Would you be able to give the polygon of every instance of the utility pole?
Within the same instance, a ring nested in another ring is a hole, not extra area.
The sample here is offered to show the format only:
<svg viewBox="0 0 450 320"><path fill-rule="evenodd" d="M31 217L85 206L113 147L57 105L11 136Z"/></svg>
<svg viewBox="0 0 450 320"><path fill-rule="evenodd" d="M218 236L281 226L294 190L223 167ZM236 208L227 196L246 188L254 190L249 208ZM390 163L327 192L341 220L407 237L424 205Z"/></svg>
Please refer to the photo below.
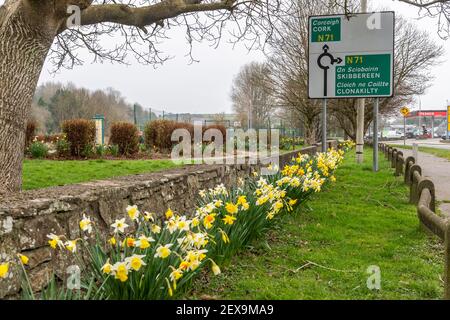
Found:
<svg viewBox="0 0 450 320"><path fill-rule="evenodd" d="M356 144L356 162L359 164L363 163L364 157L363 159L364 139L364 123L365 103L365 99L356 99L357 109L357 121ZM367 13L367 0L361 0L361 13Z"/></svg>

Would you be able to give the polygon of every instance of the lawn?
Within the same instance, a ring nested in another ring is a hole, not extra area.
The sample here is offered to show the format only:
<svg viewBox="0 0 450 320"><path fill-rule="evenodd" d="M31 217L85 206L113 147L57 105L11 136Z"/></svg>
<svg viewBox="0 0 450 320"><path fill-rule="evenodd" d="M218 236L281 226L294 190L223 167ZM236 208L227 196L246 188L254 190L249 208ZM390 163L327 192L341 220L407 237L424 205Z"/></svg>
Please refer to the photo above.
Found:
<svg viewBox="0 0 450 320"><path fill-rule="evenodd" d="M35 189L53 186L58 186L121 176L151 172L172 168L176 166L171 160L98 160L76 161L31 160L25 160L23 168L23 188L26 190Z"/></svg>
<svg viewBox="0 0 450 320"><path fill-rule="evenodd" d="M419 151L427 153L434 155L438 157L444 158L450 160L450 150L446 149L442 149L431 147L429 147L419 146ZM395 148L405 149L410 150L412 150L412 146L394 145L389 145Z"/></svg>
<svg viewBox="0 0 450 320"><path fill-rule="evenodd" d="M386 161L381 157L381 171L375 174L371 170L372 158L370 149L366 149L364 166L354 165L354 153L350 153L337 173L338 182L316 196L302 209L280 221L275 230L233 259L229 265L222 266L223 273L217 277L199 279L194 290L186 298L253 299L440 299L443 295L441 276L443 269L442 247L436 239L428 237L419 227L415 207L408 204L407 189L400 178L395 178ZM371 290L367 288L368 266L379 266L381 273L381 290Z"/></svg>

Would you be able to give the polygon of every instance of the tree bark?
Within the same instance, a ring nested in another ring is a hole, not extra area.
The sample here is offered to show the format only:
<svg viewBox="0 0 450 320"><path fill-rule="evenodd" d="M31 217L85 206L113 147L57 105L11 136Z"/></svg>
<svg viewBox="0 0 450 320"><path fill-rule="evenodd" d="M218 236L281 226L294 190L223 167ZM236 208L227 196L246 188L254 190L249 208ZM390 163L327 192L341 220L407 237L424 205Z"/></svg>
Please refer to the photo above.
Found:
<svg viewBox="0 0 450 320"><path fill-rule="evenodd" d="M7 8L5 13L0 15L0 152L0 193L20 191L22 182L22 165L25 141L25 128L31 107L32 98L47 54L50 48L55 35L49 28L42 25L43 17L36 24L36 17L30 14L31 10L24 4L14 4Z"/></svg>

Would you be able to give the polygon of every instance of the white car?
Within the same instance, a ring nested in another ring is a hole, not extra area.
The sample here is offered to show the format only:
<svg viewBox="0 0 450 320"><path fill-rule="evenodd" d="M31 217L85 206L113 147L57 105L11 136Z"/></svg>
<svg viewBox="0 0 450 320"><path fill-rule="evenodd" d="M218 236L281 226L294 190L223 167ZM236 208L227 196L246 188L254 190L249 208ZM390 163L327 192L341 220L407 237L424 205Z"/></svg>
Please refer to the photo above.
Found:
<svg viewBox="0 0 450 320"><path fill-rule="evenodd" d="M389 139L402 139L404 136L402 132L394 130L391 130L383 134L383 137Z"/></svg>

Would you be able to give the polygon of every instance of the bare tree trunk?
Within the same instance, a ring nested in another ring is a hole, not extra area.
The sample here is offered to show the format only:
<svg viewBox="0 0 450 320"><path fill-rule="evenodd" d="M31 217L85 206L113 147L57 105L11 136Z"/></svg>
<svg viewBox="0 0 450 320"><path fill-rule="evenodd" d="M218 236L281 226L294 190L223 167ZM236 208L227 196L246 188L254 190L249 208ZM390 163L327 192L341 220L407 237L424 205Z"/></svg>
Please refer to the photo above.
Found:
<svg viewBox="0 0 450 320"><path fill-rule="evenodd" d="M26 10L21 4L13 8L5 15L0 15L0 193L20 190L22 182L22 164L24 151L26 122L30 112L32 99L46 56L53 40L54 35L49 35L47 30L38 25L30 27L34 18L26 14Z"/></svg>

